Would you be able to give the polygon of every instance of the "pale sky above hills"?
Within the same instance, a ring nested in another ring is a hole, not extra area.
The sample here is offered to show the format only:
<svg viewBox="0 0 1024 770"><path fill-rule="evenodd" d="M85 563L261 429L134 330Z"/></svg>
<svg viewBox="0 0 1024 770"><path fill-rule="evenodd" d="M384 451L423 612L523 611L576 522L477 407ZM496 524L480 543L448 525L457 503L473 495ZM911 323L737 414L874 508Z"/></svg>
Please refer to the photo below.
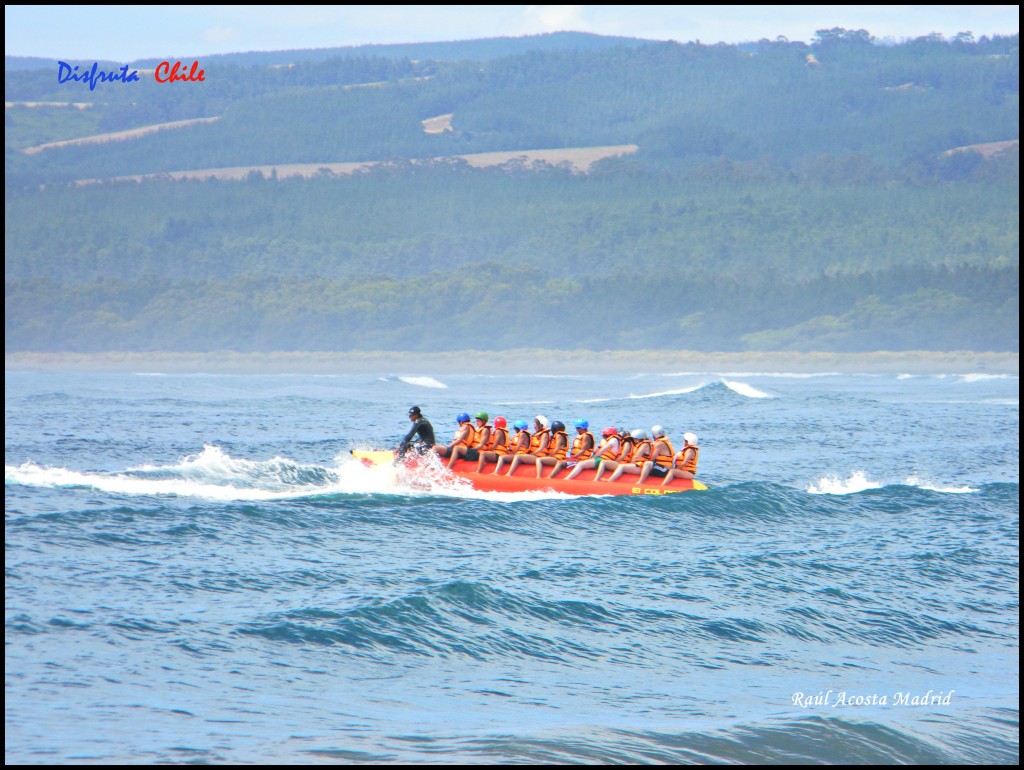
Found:
<svg viewBox="0 0 1024 770"><path fill-rule="evenodd" d="M809 41L817 29L837 27L868 30L874 37L895 42L938 32L948 38L960 32L972 32L976 37L1019 32L1019 5L711 6L265 6L9 6L5 6L5 55L129 62L143 58L186 58L221 53L454 40L534 34L566 30L662 40L735 43L784 36L791 40Z"/></svg>

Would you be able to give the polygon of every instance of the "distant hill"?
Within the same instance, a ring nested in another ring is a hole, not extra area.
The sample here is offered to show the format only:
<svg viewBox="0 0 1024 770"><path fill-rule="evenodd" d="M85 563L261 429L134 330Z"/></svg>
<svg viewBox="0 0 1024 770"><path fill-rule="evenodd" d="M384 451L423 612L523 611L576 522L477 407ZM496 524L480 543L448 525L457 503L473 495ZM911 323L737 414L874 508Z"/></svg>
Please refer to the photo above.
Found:
<svg viewBox="0 0 1024 770"><path fill-rule="evenodd" d="M525 46L527 52L473 61L396 58L351 54L281 66L265 63L245 67L225 59L204 61L204 83L159 84L148 74L138 83L61 84L46 70L7 72L6 102L92 101L94 108L74 114L19 107L7 108L5 139L7 184L37 183L253 165L362 162L571 147L639 145L637 161L648 168L683 170L716 158L745 162L766 159L789 166L816 158L858 155L868 162L888 167L957 147L1018 139L1019 49L1017 37L958 45L932 39L882 47L856 36L827 35L811 44L762 40L755 51L735 46L641 42L566 33L546 36L452 43L464 53L478 44L496 52ZM26 158L13 150L196 118L220 119L119 143L89 146L64 144ZM448 115L450 131L424 131L424 120Z"/></svg>
<svg viewBox="0 0 1024 770"><path fill-rule="evenodd" d="M201 58L204 65L213 66L232 65L244 67L279 66L325 61L338 58L372 58L451 61L485 60L533 52L554 51L582 51L621 46L641 46L651 41L634 38L598 35L580 32L556 32L520 37L502 37L457 41L393 44L374 44L308 49L293 49L277 51L241 52L225 54L206 54L198 50L179 57L179 60ZM5 71L44 69L56 70L57 60L37 57L5 56ZM118 67L125 63L137 68L152 69L168 57L157 57L117 63ZM93 64L82 60L68 60L73 64Z"/></svg>
<svg viewBox="0 0 1024 770"><path fill-rule="evenodd" d="M40 57L32 57L5 55L5 72L20 71L43 69L56 70L57 60Z"/></svg>
<svg viewBox="0 0 1024 770"><path fill-rule="evenodd" d="M57 84L53 68L7 69L5 81L5 345L8 350L299 350L579 348L683 348L695 350L1018 350L1019 338L1019 36L945 41L935 36L883 46L861 31L831 29L807 43L767 40L742 46L660 43L571 34L430 45L431 57L402 46L333 52L282 52L206 60L203 82L159 84L148 74L137 83Z"/></svg>

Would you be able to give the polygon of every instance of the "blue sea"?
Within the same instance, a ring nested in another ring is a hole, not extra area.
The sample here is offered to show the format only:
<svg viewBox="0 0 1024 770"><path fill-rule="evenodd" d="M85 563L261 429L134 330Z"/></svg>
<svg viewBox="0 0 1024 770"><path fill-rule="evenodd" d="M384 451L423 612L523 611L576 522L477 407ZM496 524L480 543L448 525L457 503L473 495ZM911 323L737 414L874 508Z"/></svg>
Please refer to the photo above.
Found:
<svg viewBox="0 0 1024 770"><path fill-rule="evenodd" d="M246 763L1018 763L1019 754L1019 378L992 373L934 375L744 372L502 377L399 371L356 376L5 372L5 762L11 764ZM438 473L412 484L389 467L367 468L350 458L351 448L392 448L406 429L411 405L420 405L443 440L454 434L456 413L483 410L512 419L588 419L592 428L664 426L677 445L684 430L699 434L701 479L710 490L655 497L575 497L548 493L478 494Z"/></svg>

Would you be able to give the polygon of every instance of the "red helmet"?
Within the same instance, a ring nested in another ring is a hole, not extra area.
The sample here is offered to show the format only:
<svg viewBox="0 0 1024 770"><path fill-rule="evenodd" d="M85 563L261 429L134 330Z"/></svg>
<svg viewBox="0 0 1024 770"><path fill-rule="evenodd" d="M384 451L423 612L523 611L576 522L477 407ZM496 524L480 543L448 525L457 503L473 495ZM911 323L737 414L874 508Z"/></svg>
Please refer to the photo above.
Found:
<svg viewBox="0 0 1024 770"><path fill-rule="evenodd" d="M605 427L601 433L602 437L608 437L617 435L618 430L614 427Z"/></svg>
<svg viewBox="0 0 1024 770"><path fill-rule="evenodd" d="M507 425L506 419L501 416L496 416L494 420L494 427L504 429Z"/></svg>

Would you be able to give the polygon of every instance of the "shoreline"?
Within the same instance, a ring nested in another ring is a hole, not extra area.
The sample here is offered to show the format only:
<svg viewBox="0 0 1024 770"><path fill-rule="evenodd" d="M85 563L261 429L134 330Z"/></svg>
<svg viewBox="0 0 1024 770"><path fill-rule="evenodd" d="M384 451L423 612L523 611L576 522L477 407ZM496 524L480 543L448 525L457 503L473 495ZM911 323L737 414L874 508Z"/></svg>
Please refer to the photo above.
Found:
<svg viewBox="0 0 1024 770"><path fill-rule="evenodd" d="M192 374L362 374L383 373L408 375L451 374L513 374L517 372L540 374L626 373L718 373L967 374L972 373L1019 375L1019 354L1014 352L930 351L880 351L868 353L790 352L750 352L706 353L679 350L601 351L577 350L572 351L519 349L504 351L468 351L435 353L378 351L241 353L229 351L202 353L160 352L50 353L26 352L5 353L5 371L42 371Z"/></svg>

